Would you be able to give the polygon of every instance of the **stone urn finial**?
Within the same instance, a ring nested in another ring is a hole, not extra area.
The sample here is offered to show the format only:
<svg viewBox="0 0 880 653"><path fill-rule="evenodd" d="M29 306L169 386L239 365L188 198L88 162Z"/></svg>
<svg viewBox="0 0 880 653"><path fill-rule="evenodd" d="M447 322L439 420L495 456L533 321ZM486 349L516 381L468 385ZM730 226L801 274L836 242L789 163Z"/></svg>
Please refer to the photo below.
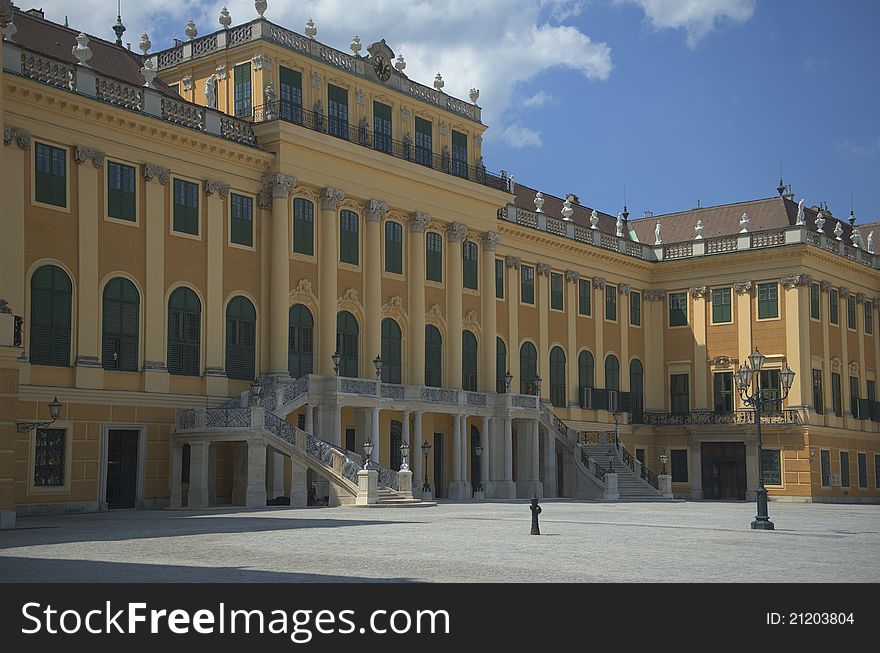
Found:
<svg viewBox="0 0 880 653"><path fill-rule="evenodd" d="M565 200L563 204L563 208L561 212L563 216L563 220L567 222L571 222L574 211L571 201L570 197Z"/></svg>
<svg viewBox="0 0 880 653"><path fill-rule="evenodd" d="M304 32L306 36L310 39L314 40L317 34L317 29L314 22L311 17L307 21L305 27Z"/></svg>
<svg viewBox="0 0 880 653"><path fill-rule="evenodd" d="M820 210L817 215L817 217L815 220L815 224L819 233L823 233L823 228L826 221L824 217L824 213Z"/></svg>
<svg viewBox="0 0 880 653"><path fill-rule="evenodd" d="M858 227L854 226L850 235L850 237L853 247L857 249L860 247L861 239L861 235Z"/></svg>
<svg viewBox="0 0 880 653"><path fill-rule="evenodd" d="M840 223L841 222L837 222L834 230L834 234L836 238L837 242L842 240L843 229Z"/></svg>
<svg viewBox="0 0 880 653"><path fill-rule="evenodd" d="M473 88L471 88L469 93L469 97L472 103L476 104L480 96L480 92L479 89Z"/></svg>
<svg viewBox="0 0 880 653"><path fill-rule="evenodd" d="M536 210L536 212L541 213L543 212L543 207L545 200L543 195L540 191L535 194L534 203Z"/></svg>
<svg viewBox="0 0 880 653"><path fill-rule="evenodd" d="M220 15L218 19L219 24L224 28L222 29L227 29L230 27L232 20L228 9L224 6L221 10Z"/></svg>
<svg viewBox="0 0 880 653"><path fill-rule="evenodd" d="M185 29L185 33L187 37L191 40L196 39L194 38L198 35L198 31L196 25L193 19L190 19L187 23Z"/></svg>
<svg viewBox="0 0 880 653"><path fill-rule="evenodd" d="M402 54L398 54L394 65L395 69L402 73L405 69L407 65Z"/></svg>
<svg viewBox="0 0 880 653"><path fill-rule="evenodd" d="M440 72L438 72L433 83L435 89L441 92L445 85L445 83Z"/></svg>
<svg viewBox="0 0 880 653"><path fill-rule="evenodd" d="M695 240L704 239L702 234L704 227L702 220L698 220L697 224L695 226Z"/></svg>
<svg viewBox="0 0 880 653"><path fill-rule="evenodd" d="M255 8L258 13L260 18L263 18L264 14L267 9L267 0L255 0L254 4Z"/></svg>
<svg viewBox="0 0 880 653"><path fill-rule="evenodd" d="M591 215L590 220L591 226L591 230L598 230L599 217L596 209L593 209Z"/></svg>
<svg viewBox="0 0 880 653"><path fill-rule="evenodd" d="M154 66L153 62L151 58L145 58L144 65L141 69L141 73L144 78L145 82L144 86L148 87L152 87L154 79L155 79L158 73Z"/></svg>
<svg viewBox="0 0 880 653"><path fill-rule="evenodd" d="M363 46L359 35L355 34L352 39L350 44L350 48L353 53L355 57L360 57L360 52Z"/></svg>
<svg viewBox="0 0 880 653"><path fill-rule="evenodd" d="M87 61L92 58L93 54L88 45L89 43L89 38L86 34L81 32L76 38L77 45L73 47L71 51L73 56L77 59L80 65L87 66Z"/></svg>
<svg viewBox="0 0 880 653"><path fill-rule="evenodd" d="M748 216L745 212L740 219L739 223L740 227L740 233L748 233L748 226L750 222L750 218Z"/></svg>
<svg viewBox="0 0 880 653"><path fill-rule="evenodd" d="M144 56L146 56L152 45L149 35L146 32L141 35L140 39L139 48Z"/></svg>

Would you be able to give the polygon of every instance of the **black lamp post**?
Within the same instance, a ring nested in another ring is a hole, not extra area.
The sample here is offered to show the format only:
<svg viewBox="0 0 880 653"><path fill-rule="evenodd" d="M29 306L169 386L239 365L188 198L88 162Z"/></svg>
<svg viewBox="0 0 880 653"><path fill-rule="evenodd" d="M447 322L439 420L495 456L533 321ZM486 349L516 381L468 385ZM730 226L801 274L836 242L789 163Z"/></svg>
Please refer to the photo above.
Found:
<svg viewBox="0 0 880 653"><path fill-rule="evenodd" d="M769 520L767 491L764 485L763 475L761 415L765 401L779 402L787 397L792 386L795 374L786 363L780 373L783 394L779 399L765 397L763 388L761 388L760 376L766 357L757 349L748 357L748 361L744 362L735 376L737 388L741 399L745 405L754 407L757 439L758 470L758 487L756 491L757 514L755 520L751 524L751 529L766 530L774 530L774 524ZM749 392L751 386L754 386L753 393Z"/></svg>
<svg viewBox="0 0 880 653"><path fill-rule="evenodd" d="M256 406L258 405L262 390L262 385L258 379L252 383L250 390L250 406Z"/></svg>
<svg viewBox="0 0 880 653"><path fill-rule="evenodd" d="M372 442L368 440L364 442L363 447L365 455L364 460L364 469L369 471L371 460L371 456L374 446Z"/></svg>
<svg viewBox="0 0 880 653"><path fill-rule="evenodd" d="M377 355L372 361L376 371L376 377L377 381L381 381L381 374L383 365L383 361L381 355Z"/></svg>
<svg viewBox="0 0 880 653"><path fill-rule="evenodd" d="M402 461L400 467L400 471L408 471L409 469L408 457L409 451L409 444L406 442L401 442L400 449L402 457Z"/></svg>
<svg viewBox="0 0 880 653"><path fill-rule="evenodd" d="M534 384L534 393L536 396L540 396L542 380L540 376L536 375L533 382Z"/></svg>
<svg viewBox="0 0 880 653"><path fill-rule="evenodd" d="M479 467L480 475L478 475L477 480L476 486L474 488L474 492L483 492L481 473L482 469L478 466ZM479 444L474 447L474 452L477 457L478 463L483 453L483 447Z"/></svg>
<svg viewBox="0 0 880 653"><path fill-rule="evenodd" d="M340 362L342 358L341 354L338 350L333 353L331 357L334 367L334 372L335 376L340 376Z"/></svg>
<svg viewBox="0 0 880 653"><path fill-rule="evenodd" d="M55 396L52 401L48 404L51 420L52 421L40 422L22 422L16 423L16 432L21 433L29 432L34 429L44 428L54 423L59 417L62 405Z"/></svg>
<svg viewBox="0 0 880 653"><path fill-rule="evenodd" d="M666 474L666 464L668 460L668 456L665 449L660 451L659 458L662 466L662 470L661 474L665 476Z"/></svg>
<svg viewBox="0 0 880 653"><path fill-rule="evenodd" d="M504 377L505 387L505 392L510 395L511 388L512 378L511 372L507 371Z"/></svg>
<svg viewBox="0 0 880 653"><path fill-rule="evenodd" d="M424 480L422 488L423 492L430 492L431 488L428 479L428 458L432 445L426 440L421 444L421 449L425 458L424 473Z"/></svg>

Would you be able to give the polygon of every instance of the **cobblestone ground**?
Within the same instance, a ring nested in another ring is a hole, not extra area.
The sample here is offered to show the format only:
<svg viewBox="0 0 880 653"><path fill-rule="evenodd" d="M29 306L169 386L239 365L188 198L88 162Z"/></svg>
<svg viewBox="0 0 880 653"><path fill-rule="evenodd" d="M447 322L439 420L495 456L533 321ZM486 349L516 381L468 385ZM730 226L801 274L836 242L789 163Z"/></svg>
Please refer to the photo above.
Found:
<svg viewBox="0 0 880 653"><path fill-rule="evenodd" d="M139 511L19 518L17 530L0 531L0 582L333 582L386 581L409 582L880 582L880 505L769 504L776 531L751 531L755 504L698 502L602 504L550 499L542 503L541 537L531 536L529 502L443 503L435 508L332 508L246 510L231 508L202 511Z"/></svg>

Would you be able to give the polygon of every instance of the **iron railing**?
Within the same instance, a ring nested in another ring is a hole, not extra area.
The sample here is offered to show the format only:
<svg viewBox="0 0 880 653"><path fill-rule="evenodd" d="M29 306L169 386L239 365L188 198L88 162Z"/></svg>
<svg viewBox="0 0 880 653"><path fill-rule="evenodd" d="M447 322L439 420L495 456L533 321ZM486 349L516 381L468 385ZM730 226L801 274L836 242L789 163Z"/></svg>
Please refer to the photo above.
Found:
<svg viewBox="0 0 880 653"><path fill-rule="evenodd" d="M14 328L13 331L13 346L19 348L23 346L23 327L24 321L22 316L14 316L13 323Z"/></svg>
<svg viewBox="0 0 880 653"><path fill-rule="evenodd" d="M417 147L414 142L393 140L390 136L371 132L365 124L354 125L343 119L308 110L297 104L279 101L274 101L254 108L253 117L254 123L261 123L280 119L321 133L327 134L400 159L405 160L498 190L509 192L509 179L488 172L483 165L471 166L466 162L453 158L448 152L438 155L424 148Z"/></svg>
<svg viewBox="0 0 880 653"><path fill-rule="evenodd" d="M643 424L654 426L723 425L747 425L755 423L755 411L750 409L741 409L731 412L697 411L679 414L658 412L643 412ZM802 423L799 412L794 409L785 409L776 411L761 411L761 424L798 425Z"/></svg>

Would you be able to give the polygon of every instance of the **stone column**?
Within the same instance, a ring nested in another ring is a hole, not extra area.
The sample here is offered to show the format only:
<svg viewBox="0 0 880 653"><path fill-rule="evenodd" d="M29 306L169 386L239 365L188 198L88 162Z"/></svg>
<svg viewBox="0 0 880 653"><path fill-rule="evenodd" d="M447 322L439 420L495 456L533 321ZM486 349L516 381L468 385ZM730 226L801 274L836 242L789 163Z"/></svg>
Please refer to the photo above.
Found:
<svg viewBox="0 0 880 653"><path fill-rule="evenodd" d="M501 236L493 232L487 232L481 237L482 249L481 268L482 272L481 289L481 303L483 340L481 344L482 356L482 381L481 385L483 392L492 393L496 392L496 379L498 375L503 376L507 370L496 370L497 301L495 294L495 254L497 247L501 240ZM484 487L487 479L483 479Z"/></svg>
<svg viewBox="0 0 880 653"><path fill-rule="evenodd" d="M689 464L689 478L691 491L690 495L692 499L704 499L702 484L701 451L701 444L698 442L689 442L688 452Z"/></svg>
<svg viewBox="0 0 880 653"><path fill-rule="evenodd" d="M462 242L467 232L467 226L461 223L452 223L446 228L447 242L447 263L446 296L448 317L447 324L447 339L446 348L448 356L447 361L448 372L446 386L453 388L462 388L462 252Z"/></svg>
<svg viewBox="0 0 880 653"><path fill-rule="evenodd" d="M209 441L197 441L190 443L190 480L188 496L188 508L193 509L206 508L209 502L209 492L208 483L209 471L208 467L209 459Z"/></svg>
<svg viewBox="0 0 880 653"><path fill-rule="evenodd" d="M839 299L842 310L842 315L839 328L841 339L841 369L840 373L841 381L841 404L844 428L850 428L854 425L846 421L853 418L852 412L850 382L849 378L850 374L848 338L849 329L848 324L848 299L851 293L848 288L844 287L839 290Z"/></svg>
<svg viewBox="0 0 880 653"><path fill-rule="evenodd" d="M486 497L490 497L490 488L491 484L490 475L490 456L492 451L491 440L491 422L488 416L482 416L481 440L480 443L483 449L482 455L480 457L480 483L482 484Z"/></svg>
<svg viewBox="0 0 880 653"><path fill-rule="evenodd" d="M411 460L411 466L413 470L413 488L414 496L421 497L425 478L424 459L421 447L423 442L422 427L422 412L418 411L414 413L413 430L413 434L410 452Z"/></svg>
<svg viewBox="0 0 880 653"><path fill-rule="evenodd" d="M289 374L288 366L289 308L290 282L289 276L291 243L290 230L291 214L290 192L296 187L296 178L276 172L262 178L262 184L271 196L272 215L270 257L270 374L280 378L287 378Z"/></svg>
<svg viewBox="0 0 880 653"><path fill-rule="evenodd" d="M382 249L381 236L383 220L389 208L386 203L376 200L370 200L366 213L366 229L364 267L364 286L365 290L364 305L365 318L364 331L364 349L363 354L370 360L381 353L381 347L382 297L381 293L382 281Z"/></svg>
<svg viewBox="0 0 880 653"><path fill-rule="evenodd" d="M531 421L531 474L530 474L533 484L533 495L539 498L543 498L543 486L540 480L540 446L539 421L535 419Z"/></svg>
<svg viewBox="0 0 880 653"><path fill-rule="evenodd" d="M460 476L464 485L463 496L466 498L472 498L472 486L469 478L471 466L471 454L470 437L468 425L468 419L466 415L460 416L461 424L461 450L462 454L460 462L461 466Z"/></svg>
<svg viewBox="0 0 880 653"><path fill-rule="evenodd" d="M698 410L707 410L711 408L711 398L708 384L709 378L707 344L706 309L706 300L707 290L706 286L690 288L690 294L693 304L692 314L694 377L694 408Z"/></svg>
<svg viewBox="0 0 880 653"><path fill-rule="evenodd" d="M211 180L206 180L203 185L206 197L207 285L207 293L205 311L206 364L205 369L207 395L228 396L229 386L225 370L225 345L224 328L225 318L223 300L223 261L226 239L224 212L226 199L229 193L229 185Z"/></svg>
<svg viewBox="0 0 880 653"><path fill-rule="evenodd" d="M182 504L182 485L181 481L182 463L182 445L177 443L172 443L171 452L170 487L170 508L181 508Z"/></svg>
<svg viewBox="0 0 880 653"><path fill-rule="evenodd" d="M373 449L370 458L375 463L380 464L381 439L380 428L380 411L379 407L371 407L370 438L373 445Z"/></svg>
<svg viewBox="0 0 880 653"><path fill-rule="evenodd" d="M425 281L426 276L425 263L425 230L431 219L429 215L424 213L414 213L409 220L410 231L409 302L409 343L410 347L409 356L409 362L410 374L408 382L414 385L423 385L425 381Z"/></svg>
<svg viewBox="0 0 880 653"><path fill-rule="evenodd" d="M305 406L305 411L304 428L305 432L310 434L314 434L314 409L311 403Z"/></svg>
<svg viewBox="0 0 880 653"><path fill-rule="evenodd" d="M594 383L596 388L605 388L605 356L604 337L606 280L602 278L597 277L592 279L592 285L594 290L593 295L592 309L595 329L595 350L594 354L595 364L594 370L595 378Z"/></svg>
<svg viewBox="0 0 880 653"><path fill-rule="evenodd" d="M461 415L452 415L453 429L452 446L453 444L452 475L452 479L449 484L448 489L448 494L449 498L458 499L464 498L463 489L463 484L461 476L462 462L461 421Z"/></svg>
<svg viewBox="0 0 880 653"><path fill-rule="evenodd" d="M308 506L307 467L296 459L292 459L291 478L290 505L293 508L303 508Z"/></svg>
<svg viewBox="0 0 880 653"><path fill-rule="evenodd" d="M580 279L580 274L576 271L568 270L566 274L567 330L567 376L566 380L567 386L567 401L570 406L579 406L578 350L577 341L577 323L579 312L579 299L578 294Z"/></svg>
<svg viewBox="0 0 880 653"><path fill-rule="evenodd" d="M0 258L0 299L6 300L13 314L25 316L25 232L24 212L27 190L25 183L25 172L29 169L30 154L32 139L30 132L4 124L4 149L1 170L5 188L18 190L4 193L3 200L3 218L0 222L0 243L3 243L3 254ZM4 94L0 93L0 104Z"/></svg>
<svg viewBox="0 0 880 653"><path fill-rule="evenodd" d="M146 243L146 282L144 308L144 345L145 349L144 364L145 388L147 392L165 393L169 391L170 378L166 366L166 351L164 345L166 341L165 270L164 248L167 229L167 220L169 201L166 201L166 192L170 179L170 169L147 163L142 168L145 185L144 214L154 219L144 219L144 227Z"/></svg>
<svg viewBox="0 0 880 653"><path fill-rule="evenodd" d="M545 497L554 497L558 496L556 458L556 439L553 434L547 431L544 438L545 449L544 450L544 475L543 488Z"/></svg>
<svg viewBox="0 0 880 653"><path fill-rule="evenodd" d="M549 360L549 326L550 304L550 277L551 273L550 266L545 263L539 263L536 268L537 282L538 330L538 356L537 371L542 380L540 396L548 399L550 395Z"/></svg>
<svg viewBox="0 0 880 653"><path fill-rule="evenodd" d="M516 498L516 487L513 478L513 462L512 419L509 417L503 417L504 428L503 437L504 458L503 470L502 491L498 493L499 498Z"/></svg>
<svg viewBox="0 0 880 653"><path fill-rule="evenodd" d="M245 506L262 508L266 506L267 497L265 479L266 481L266 443L257 441L247 441L247 486L245 500Z"/></svg>
<svg viewBox="0 0 880 653"><path fill-rule="evenodd" d="M402 415L402 435L401 444L409 447L409 452L405 460L402 459L402 471L404 468L404 464L407 469L411 468L411 463L414 450L410 438L410 412L404 411Z"/></svg>
<svg viewBox="0 0 880 653"><path fill-rule="evenodd" d="M336 349L336 323L338 294L337 281L338 258L337 251L338 227L338 206L346 198L342 191L327 187L321 191L321 203L319 247L320 254L319 261L320 266L319 279L318 359L315 366L316 372L325 376L334 375L332 357Z"/></svg>
<svg viewBox="0 0 880 653"><path fill-rule="evenodd" d="M104 153L76 145L73 149L73 160L77 164L78 190L78 210L79 268L77 278L77 309L76 384L78 388L98 389L103 387L103 371L100 356L101 331L98 318L100 301L98 263L98 227L103 211L99 202L98 191L105 159Z"/></svg>

